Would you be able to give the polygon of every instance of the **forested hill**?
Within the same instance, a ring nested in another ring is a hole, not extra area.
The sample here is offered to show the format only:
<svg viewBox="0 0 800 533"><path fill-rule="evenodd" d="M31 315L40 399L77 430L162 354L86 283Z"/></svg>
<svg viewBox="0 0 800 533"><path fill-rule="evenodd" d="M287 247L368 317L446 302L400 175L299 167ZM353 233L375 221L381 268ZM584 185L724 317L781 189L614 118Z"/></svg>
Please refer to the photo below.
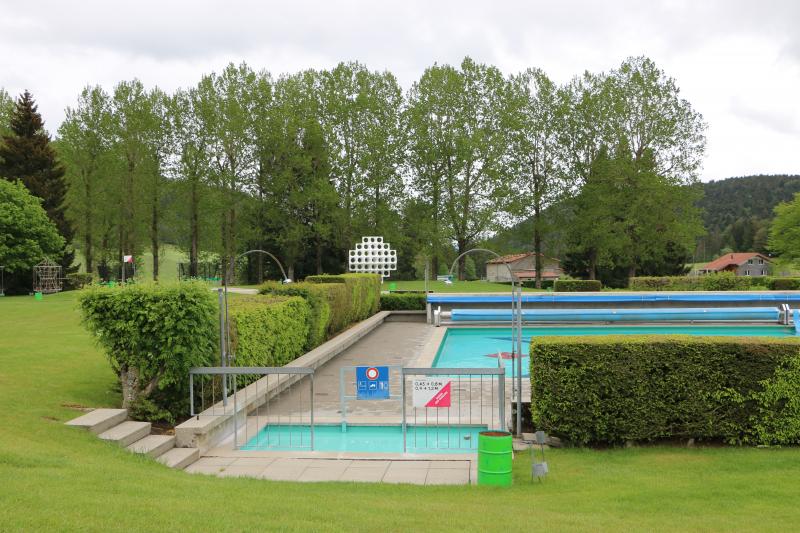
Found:
<svg viewBox="0 0 800 533"><path fill-rule="evenodd" d="M708 232L723 231L741 218L754 218L762 220L770 220L773 215L773 209L778 203L791 200L794 194L800 191L800 175L756 175L752 176L730 178L718 181L712 181L704 184L704 196L699 205L704 209L703 218L705 227Z"/></svg>

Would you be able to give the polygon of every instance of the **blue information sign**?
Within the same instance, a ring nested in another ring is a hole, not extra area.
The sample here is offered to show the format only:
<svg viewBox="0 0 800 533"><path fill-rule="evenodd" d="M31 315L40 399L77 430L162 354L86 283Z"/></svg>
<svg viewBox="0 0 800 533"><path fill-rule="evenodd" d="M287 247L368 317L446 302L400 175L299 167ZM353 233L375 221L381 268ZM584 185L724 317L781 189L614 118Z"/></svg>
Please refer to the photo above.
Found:
<svg viewBox="0 0 800 533"><path fill-rule="evenodd" d="M356 378L357 400L374 400L389 399L390 395L389 386L389 370L388 366L377 366L373 367L367 366L356 367Z"/></svg>

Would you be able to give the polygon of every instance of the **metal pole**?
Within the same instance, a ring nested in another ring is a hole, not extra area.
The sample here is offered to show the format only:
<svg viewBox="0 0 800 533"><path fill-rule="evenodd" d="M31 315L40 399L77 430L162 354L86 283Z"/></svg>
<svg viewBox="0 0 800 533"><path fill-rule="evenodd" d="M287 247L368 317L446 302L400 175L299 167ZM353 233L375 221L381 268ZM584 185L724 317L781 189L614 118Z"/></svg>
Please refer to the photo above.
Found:
<svg viewBox="0 0 800 533"><path fill-rule="evenodd" d="M403 449L403 453L406 453L407 449L406 438L407 433L406 416L406 395L405 374L404 369L401 369L401 400L402 422Z"/></svg>
<svg viewBox="0 0 800 533"><path fill-rule="evenodd" d="M233 396L234 404L233 408L234 428L234 446L237 451L239 447L238 444L238 406L236 390L236 377L234 374L233 379L233 388L234 392ZM247 418L245 415L245 429L247 426Z"/></svg>
<svg viewBox="0 0 800 533"><path fill-rule="evenodd" d="M427 296L428 290L429 268L429 263L427 257L426 260L424 272L424 291Z"/></svg>
<svg viewBox="0 0 800 533"><path fill-rule="evenodd" d="M193 375L190 371L189 378L189 386L190 412L190 416L194 416L195 415L194 408L194 403L193 380Z"/></svg>
<svg viewBox="0 0 800 533"><path fill-rule="evenodd" d="M518 355L517 368L518 390L517 413L517 435L521 437L522 431L522 288L520 284L518 288L517 323L518 334L517 338L518 344Z"/></svg>
<svg viewBox="0 0 800 533"><path fill-rule="evenodd" d="M346 410L345 387L344 381L345 379L345 366L340 369L340 399L341 421L341 428L342 432L346 432Z"/></svg>
<svg viewBox="0 0 800 533"><path fill-rule="evenodd" d="M507 426L506 427L505 412L505 374L503 373L502 375L498 375L498 397L500 402L499 405L499 422L500 430L505 431Z"/></svg>
<svg viewBox="0 0 800 533"><path fill-rule="evenodd" d="M313 372L310 376L310 441L311 452L314 450L314 375Z"/></svg>
<svg viewBox="0 0 800 533"><path fill-rule="evenodd" d="M219 318L220 322L220 352L221 362L220 366L225 367L226 365L226 347L225 308L223 289L218 289ZM222 375L223 399L223 405L227 407L227 375Z"/></svg>

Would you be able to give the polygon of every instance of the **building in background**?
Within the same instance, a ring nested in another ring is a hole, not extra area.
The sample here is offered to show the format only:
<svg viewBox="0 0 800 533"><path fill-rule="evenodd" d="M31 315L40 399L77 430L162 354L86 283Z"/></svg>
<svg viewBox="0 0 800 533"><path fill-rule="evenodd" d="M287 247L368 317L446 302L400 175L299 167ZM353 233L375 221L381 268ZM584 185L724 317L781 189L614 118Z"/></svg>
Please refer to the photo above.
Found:
<svg viewBox="0 0 800 533"><path fill-rule="evenodd" d="M771 274L771 262L770 258L762 254L755 252L744 252L742 253L731 253L723 255L698 269L700 274L709 274L721 272L732 272L738 276L766 276Z"/></svg>
<svg viewBox="0 0 800 533"><path fill-rule="evenodd" d="M487 281L498 282L511 282L511 277L507 265L515 275L522 281L530 281L535 280L536 276L535 263L535 255L532 251L527 253L513 254L493 259L487 262L486 267L486 277ZM542 271L542 280L555 280L564 275L559 260L551 258L541 255Z"/></svg>

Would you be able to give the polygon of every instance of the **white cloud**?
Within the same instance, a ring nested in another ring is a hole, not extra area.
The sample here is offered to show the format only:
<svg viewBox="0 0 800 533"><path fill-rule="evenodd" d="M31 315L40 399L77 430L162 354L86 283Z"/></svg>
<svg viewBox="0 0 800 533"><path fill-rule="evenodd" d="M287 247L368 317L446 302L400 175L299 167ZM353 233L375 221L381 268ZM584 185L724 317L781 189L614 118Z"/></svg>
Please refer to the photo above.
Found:
<svg viewBox="0 0 800 533"><path fill-rule="evenodd" d="M28 88L34 93L51 131L62 121L64 108L73 104L83 85L100 84L110 89L117 81L139 77L146 85L157 85L167 90L196 83L201 74L220 69L228 62L246 61L254 68L264 68L275 74L309 68L325 68L347 60L360 60L373 69L391 69L406 88L432 63L458 63L465 55L494 64L507 73L539 66L561 83L584 70L609 70L629 56L648 55L678 81L684 95L710 122L704 180L755 173L800 173L800 152L798 145L800 78L800 3L795 0L713 0L609 1L579 0L489 3L472 0L381 2L353 1L239 2L142 0L130 3L41 1L0 1L0 85L14 94Z"/></svg>

